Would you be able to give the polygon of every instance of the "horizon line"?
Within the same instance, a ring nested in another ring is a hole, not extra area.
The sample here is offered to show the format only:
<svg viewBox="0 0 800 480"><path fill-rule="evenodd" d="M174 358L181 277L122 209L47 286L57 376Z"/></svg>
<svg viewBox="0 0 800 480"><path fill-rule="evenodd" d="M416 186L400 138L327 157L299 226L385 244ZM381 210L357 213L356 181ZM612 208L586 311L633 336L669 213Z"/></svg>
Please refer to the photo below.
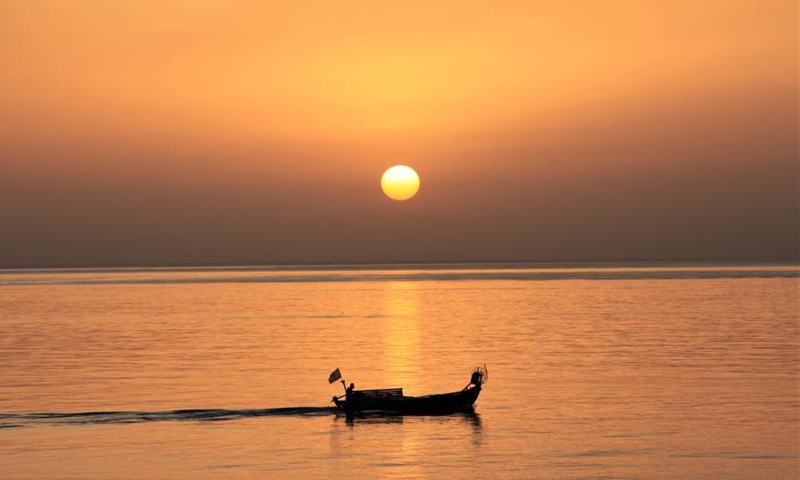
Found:
<svg viewBox="0 0 800 480"><path fill-rule="evenodd" d="M87 271L112 269L127 270L213 270L217 269L248 270L270 269L275 270L314 269L337 269L347 267L395 269L413 267L425 269L447 266L457 268L504 266L508 268L578 268L590 266L639 267L658 266L785 266L800 267L800 259L792 260L670 260L618 261L598 260L580 261L502 260L452 261L394 261L382 262L360 261L302 262L229 262L207 263L203 262L145 263L70 264L31 265L13 266L0 265L0 271L68 270Z"/></svg>

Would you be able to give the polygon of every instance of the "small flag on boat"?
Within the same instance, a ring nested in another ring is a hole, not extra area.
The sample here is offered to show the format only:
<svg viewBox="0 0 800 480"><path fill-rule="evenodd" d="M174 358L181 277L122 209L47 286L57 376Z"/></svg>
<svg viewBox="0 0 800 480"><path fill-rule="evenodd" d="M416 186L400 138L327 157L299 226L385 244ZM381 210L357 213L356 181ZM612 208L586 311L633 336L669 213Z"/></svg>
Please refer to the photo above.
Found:
<svg viewBox="0 0 800 480"><path fill-rule="evenodd" d="M339 368L338 368L330 374L329 379L329 384L331 384L342 378L341 373Z"/></svg>

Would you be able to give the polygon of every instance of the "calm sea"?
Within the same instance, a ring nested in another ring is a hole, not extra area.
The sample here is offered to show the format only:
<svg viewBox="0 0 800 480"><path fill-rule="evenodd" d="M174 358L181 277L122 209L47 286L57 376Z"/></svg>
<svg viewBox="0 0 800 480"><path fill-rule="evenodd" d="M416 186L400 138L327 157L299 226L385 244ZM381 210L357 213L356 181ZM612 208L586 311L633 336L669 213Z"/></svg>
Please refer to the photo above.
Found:
<svg viewBox="0 0 800 480"><path fill-rule="evenodd" d="M424 266L42 270L0 270L0 479L406 478L466 478L797 479L800 474L800 347L798 266L600 265L432 265ZM472 414L432 417L374 417L349 420L332 412L330 396L341 394L341 385L328 385L328 374L337 367L359 388L403 387L408 395L461 390L475 365L488 366L489 378Z"/></svg>

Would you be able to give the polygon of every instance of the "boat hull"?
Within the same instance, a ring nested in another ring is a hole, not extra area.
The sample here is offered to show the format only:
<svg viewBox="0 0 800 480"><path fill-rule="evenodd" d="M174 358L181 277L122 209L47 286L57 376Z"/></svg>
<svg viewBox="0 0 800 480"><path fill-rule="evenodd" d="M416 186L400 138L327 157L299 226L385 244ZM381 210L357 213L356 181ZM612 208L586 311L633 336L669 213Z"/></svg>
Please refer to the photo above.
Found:
<svg viewBox="0 0 800 480"><path fill-rule="evenodd" d="M462 412L470 412L481 391L480 384L461 391L443 394L439 394L416 397L405 396L385 397L375 397L354 395L350 400L334 398L334 402L339 410L347 414L376 411L389 414L428 415L441 415Z"/></svg>

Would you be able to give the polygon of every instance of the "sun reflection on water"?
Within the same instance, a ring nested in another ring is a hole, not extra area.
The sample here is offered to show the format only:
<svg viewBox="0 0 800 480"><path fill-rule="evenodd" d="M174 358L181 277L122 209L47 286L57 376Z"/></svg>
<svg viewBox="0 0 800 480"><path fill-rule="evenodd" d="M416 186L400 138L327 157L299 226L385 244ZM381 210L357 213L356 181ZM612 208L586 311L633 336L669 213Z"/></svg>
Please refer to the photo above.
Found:
<svg viewBox="0 0 800 480"><path fill-rule="evenodd" d="M410 282L386 282L385 287L385 301L384 306L386 318L385 327L385 335L386 379L387 385L397 386L414 389L418 383L419 367L420 320L418 314L418 294L415 284Z"/></svg>

